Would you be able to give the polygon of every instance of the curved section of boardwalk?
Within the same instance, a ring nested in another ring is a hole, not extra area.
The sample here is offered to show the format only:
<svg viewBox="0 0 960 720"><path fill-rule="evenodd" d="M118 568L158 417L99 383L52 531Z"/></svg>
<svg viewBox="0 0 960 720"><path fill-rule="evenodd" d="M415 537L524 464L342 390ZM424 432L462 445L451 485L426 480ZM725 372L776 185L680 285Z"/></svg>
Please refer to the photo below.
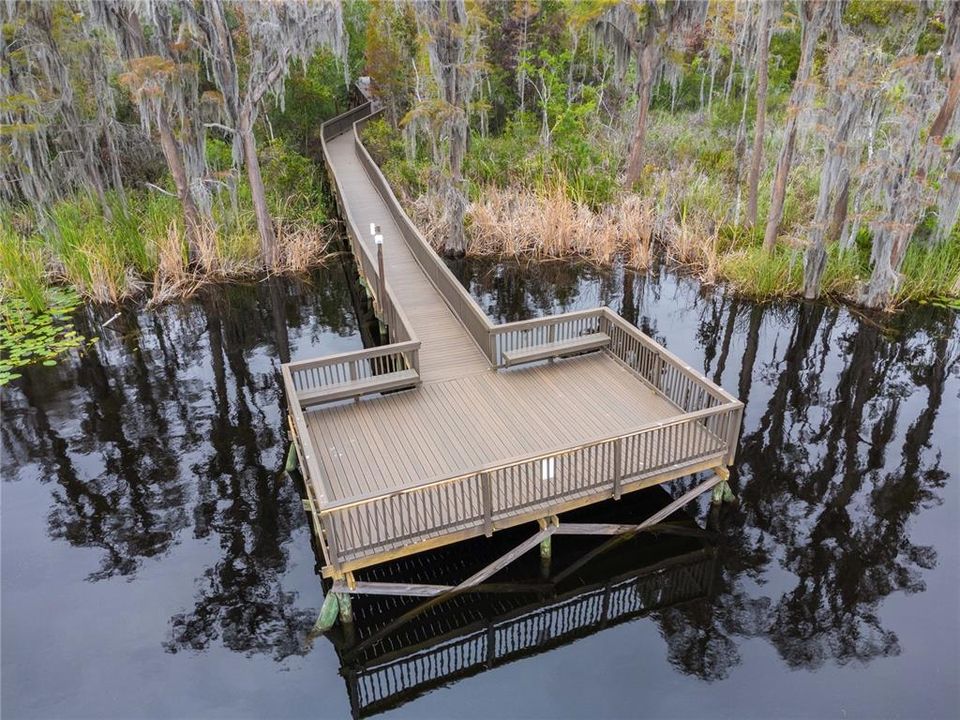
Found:
<svg viewBox="0 0 960 720"><path fill-rule="evenodd" d="M369 103L324 125L324 152L358 266L391 333L389 346L283 366L295 439L306 477L315 530L327 563L324 573L335 576L383 560L538 519L732 461L742 405L608 309L600 308L504 325L492 325L432 251L398 205L386 181L361 144L354 125L369 116ZM379 276L370 224L379 225L384 239L384 283Z"/></svg>

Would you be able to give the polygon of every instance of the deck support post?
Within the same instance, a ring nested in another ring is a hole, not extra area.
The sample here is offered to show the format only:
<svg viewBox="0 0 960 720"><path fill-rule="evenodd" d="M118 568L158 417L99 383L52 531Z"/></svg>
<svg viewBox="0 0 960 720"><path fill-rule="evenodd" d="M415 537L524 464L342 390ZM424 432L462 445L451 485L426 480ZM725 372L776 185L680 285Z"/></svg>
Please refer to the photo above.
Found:
<svg viewBox="0 0 960 720"><path fill-rule="evenodd" d="M337 621L339 605L337 594L331 591L326 594L319 616L313 627L312 634L318 634L325 633L333 627Z"/></svg>
<svg viewBox="0 0 960 720"><path fill-rule="evenodd" d="M482 504L484 516L484 536L491 537L493 533L492 514L492 488L489 473L483 471L480 475L482 494Z"/></svg>
<svg viewBox="0 0 960 720"><path fill-rule="evenodd" d="M299 458L295 443L291 442L287 453L284 468L285 472L289 474L298 469L299 467Z"/></svg>
<svg viewBox="0 0 960 720"><path fill-rule="evenodd" d="M542 560L549 561L552 556L552 535L548 535L539 543L540 556ZM541 531L546 530L548 523L548 519L539 519L538 524ZM549 523L553 525L558 523Z"/></svg>
<svg viewBox="0 0 960 720"><path fill-rule="evenodd" d="M336 593L339 610L339 617L341 622L345 624L349 624L353 622L353 618L352 607L349 593Z"/></svg>
<svg viewBox="0 0 960 720"><path fill-rule="evenodd" d="M715 473L723 479L714 487L712 497L712 504L717 505L724 503L735 503L737 499L729 485L729 470L726 468L716 468Z"/></svg>

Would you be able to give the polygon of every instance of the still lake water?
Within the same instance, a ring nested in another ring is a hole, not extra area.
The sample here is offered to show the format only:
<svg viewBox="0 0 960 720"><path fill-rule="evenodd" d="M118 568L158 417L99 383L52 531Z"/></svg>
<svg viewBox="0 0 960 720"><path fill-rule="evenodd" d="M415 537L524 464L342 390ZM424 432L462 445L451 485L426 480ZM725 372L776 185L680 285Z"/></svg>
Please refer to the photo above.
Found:
<svg viewBox="0 0 960 720"><path fill-rule="evenodd" d="M481 599L434 611L383 643L351 652L413 604L357 601L356 636L307 637L323 598L298 487L281 473L287 436L278 362L363 347L361 322L347 273L337 266L318 273L310 284L279 281L213 291L186 303L149 311L128 310L106 330L93 312L78 317L80 331L103 338L94 349L52 368L34 367L2 392L2 711L5 718L138 717L348 717L361 706L384 717L957 717L960 712L960 327L956 313L922 310L887 318L865 318L847 309L813 304L756 305L669 274L644 277L562 263L529 266L471 261L454 268L491 317L501 322L606 303L747 403L733 484L742 503L715 516L705 501L689 509L684 522L712 530L708 538L665 535L624 544L568 579L565 598ZM432 577L458 576L511 540L499 537L431 554L401 571ZM463 638L476 624L519 632L504 662L465 661L466 641L431 656L439 637ZM379 687L378 703L368 704L371 684L358 679L364 663L389 660L406 672L406 687L434 678L404 695ZM644 516L668 497L656 489L586 512L623 521ZM613 585L644 599L636 611L596 603ZM590 549L581 540L556 538L554 563ZM511 572L537 574L535 553Z"/></svg>

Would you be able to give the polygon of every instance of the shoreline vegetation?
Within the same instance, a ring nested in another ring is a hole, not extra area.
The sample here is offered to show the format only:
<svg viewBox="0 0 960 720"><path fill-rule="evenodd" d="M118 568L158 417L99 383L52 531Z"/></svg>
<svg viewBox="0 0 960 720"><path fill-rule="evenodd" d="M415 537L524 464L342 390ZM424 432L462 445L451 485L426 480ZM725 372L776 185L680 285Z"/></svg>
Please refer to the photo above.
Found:
<svg viewBox="0 0 960 720"><path fill-rule="evenodd" d="M619 258L633 270L644 271L661 262L675 270L695 276L706 285L724 284L744 296L761 301L804 297L804 227L802 223L770 253L762 248L762 237L722 222L729 210L724 197L696 167L672 167L651 173L648 192L624 192L597 208L578 198L561 176L552 179L553 185L530 187L520 182L471 186L465 214L465 256L538 260L580 259L605 268ZM401 203L436 250L444 253L446 234L443 201L410 178L426 172L405 159L401 151L402 136L381 119L367 126L361 136L396 190ZM901 268L901 280L894 295L882 309L894 310L908 302L929 303L960 309L960 231L957 227L946 241L929 247L919 242L908 249ZM870 275L869 235L864 231L858 243L845 251L835 244L827 248L826 265L821 281L821 296L846 304L861 305L859 294ZM666 156L678 152L677 148L664 147L657 150ZM664 138L654 120L652 135Z"/></svg>
<svg viewBox="0 0 960 720"><path fill-rule="evenodd" d="M833 3L802 0L797 2L557 4L530 2L425 17L399 4L371 17L367 38L373 86L384 104L383 118L364 127L363 138L409 212L436 249L444 253L539 258L579 257L603 266L616 254L637 270L661 262L758 299L822 296L883 311L914 301L960 307L960 112L960 17L956 3L917 4L868 0ZM460 58L452 93L447 55ZM395 69L417 67L411 75Z"/></svg>
<svg viewBox="0 0 960 720"><path fill-rule="evenodd" d="M960 296L960 112L960 23L954 3L797 2L619 2L398 3L381 0L243 5L185 0L146 6L120 0L89 7L71 0L46 3L14 2L2 6L0 143L0 295L6 327L63 305L61 291L108 304L135 297L154 303L188 294L203 284L275 273L302 273L328 259L337 227L318 154L320 123L349 107L349 79L368 74L384 115L364 129L364 139L412 216L439 252L538 259L582 258L603 266L618 258L638 271L660 262L759 299L825 296L888 311L911 300L957 307Z"/></svg>
<svg viewBox="0 0 960 720"><path fill-rule="evenodd" d="M369 8L365 2L231 4L222 2L111 0L93 5L69 0L38 3L19 0L0 6L0 238L0 299L6 328L46 315L64 289L91 301L114 304L134 298L156 303L188 295L204 284L282 273L302 273L327 261L337 229L315 148L319 123L349 106L349 87L344 77L360 73L363 42L348 48Z"/></svg>

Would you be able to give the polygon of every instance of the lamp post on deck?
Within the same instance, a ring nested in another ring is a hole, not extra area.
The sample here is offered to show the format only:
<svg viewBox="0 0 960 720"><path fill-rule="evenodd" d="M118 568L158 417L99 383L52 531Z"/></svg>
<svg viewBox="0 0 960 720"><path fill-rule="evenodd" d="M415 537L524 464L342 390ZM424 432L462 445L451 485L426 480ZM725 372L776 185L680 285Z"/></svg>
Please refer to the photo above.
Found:
<svg viewBox="0 0 960 720"><path fill-rule="evenodd" d="M383 258L383 236L378 232L374 238L377 249L379 284L379 293L378 291L381 313L383 313L383 299L385 292L384 261Z"/></svg>
<svg viewBox="0 0 960 720"><path fill-rule="evenodd" d="M370 222L370 233L377 247L378 271L378 280L376 301L379 306L381 317L383 312L383 295L385 291L384 266L383 257L383 237L381 233L380 225Z"/></svg>

